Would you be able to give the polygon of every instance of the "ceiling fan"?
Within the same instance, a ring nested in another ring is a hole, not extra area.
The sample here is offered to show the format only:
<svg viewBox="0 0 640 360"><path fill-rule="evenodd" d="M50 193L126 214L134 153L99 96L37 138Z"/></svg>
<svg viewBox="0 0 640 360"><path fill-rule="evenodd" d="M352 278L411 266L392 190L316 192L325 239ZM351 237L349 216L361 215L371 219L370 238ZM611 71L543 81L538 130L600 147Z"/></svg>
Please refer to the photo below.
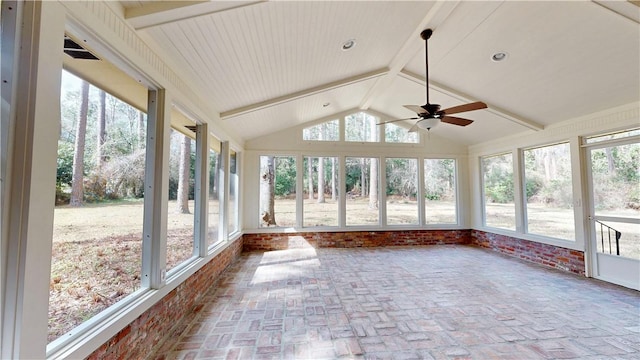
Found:
<svg viewBox="0 0 640 360"><path fill-rule="evenodd" d="M440 110L440 105L429 103L429 83L428 50L428 40L434 32L430 29L426 29L421 32L421 38L425 40L425 54L426 76L426 104L421 106L415 105L404 105L404 107L416 113L417 117L406 118L386 121L378 124L379 125L401 121L410 120L418 120L409 130L409 132L416 132L419 128L429 130L436 125L441 122L447 123L460 126L467 126L474 121L467 119L449 115L487 108L486 104L482 102L475 102L452 107L446 109Z"/></svg>

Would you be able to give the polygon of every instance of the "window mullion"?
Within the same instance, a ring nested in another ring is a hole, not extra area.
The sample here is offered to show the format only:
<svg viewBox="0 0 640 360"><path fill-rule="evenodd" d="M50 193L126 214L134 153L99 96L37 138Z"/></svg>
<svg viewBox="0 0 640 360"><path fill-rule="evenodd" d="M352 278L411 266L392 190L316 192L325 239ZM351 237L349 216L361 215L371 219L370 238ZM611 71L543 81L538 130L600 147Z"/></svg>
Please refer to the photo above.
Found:
<svg viewBox="0 0 640 360"><path fill-rule="evenodd" d="M169 170L170 121L169 114L171 113L170 102L164 89L149 91L148 105L147 150L146 154L144 218L143 233L142 270L142 286L157 289L164 285L166 274L166 249Z"/></svg>
<svg viewBox="0 0 640 360"><path fill-rule="evenodd" d="M219 191L218 195L219 203L219 218L218 237L219 241L227 242L228 238L228 225L230 216L228 203L230 186L230 147L228 141L221 141L219 175Z"/></svg>
<svg viewBox="0 0 640 360"><path fill-rule="evenodd" d="M207 236L208 232L209 182L209 144L208 127L206 123L197 125L196 130L196 149L195 172L195 192L194 196L195 200L194 213L194 252L196 256L205 257L208 251L208 240Z"/></svg>

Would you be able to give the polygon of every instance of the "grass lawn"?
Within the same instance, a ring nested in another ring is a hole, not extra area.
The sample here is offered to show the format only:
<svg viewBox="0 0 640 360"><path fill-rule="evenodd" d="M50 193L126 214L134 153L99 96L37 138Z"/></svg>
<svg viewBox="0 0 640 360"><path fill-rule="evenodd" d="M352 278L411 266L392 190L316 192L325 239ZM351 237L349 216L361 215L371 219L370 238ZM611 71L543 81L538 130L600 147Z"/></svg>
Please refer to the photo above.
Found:
<svg viewBox="0 0 640 360"><path fill-rule="evenodd" d="M49 341L53 340L140 288L142 243L143 200L135 200L86 205L78 208L59 206L55 208L49 310ZM168 205L167 244L167 269L171 269L192 256L194 214L176 214L176 203L171 201ZM542 234L550 234L569 239L573 237L573 211L529 205L529 213L536 219L530 222L530 228ZM338 219L338 203L329 199L323 205L314 200L304 199L304 226L336 226ZM388 224L417 224L417 201L394 199L387 203ZM354 198L347 201L347 225L378 224L378 210L369 208L367 199ZM622 255L640 259L640 226L633 224L617 224L611 225L624 233L621 242ZM427 223L455 223L455 209L451 202L426 201ZM290 227L295 225L296 218L295 199L276 200L276 220L279 226ZM491 204L490 212L491 220L495 223L502 221L506 224L513 219L513 207ZM218 214L215 210L208 215L214 224L208 233L215 234ZM209 209L217 209L217 202L212 201ZM210 236L209 245L216 240L216 236ZM638 217L637 211L627 215ZM194 206L192 201L189 206L193 213Z"/></svg>

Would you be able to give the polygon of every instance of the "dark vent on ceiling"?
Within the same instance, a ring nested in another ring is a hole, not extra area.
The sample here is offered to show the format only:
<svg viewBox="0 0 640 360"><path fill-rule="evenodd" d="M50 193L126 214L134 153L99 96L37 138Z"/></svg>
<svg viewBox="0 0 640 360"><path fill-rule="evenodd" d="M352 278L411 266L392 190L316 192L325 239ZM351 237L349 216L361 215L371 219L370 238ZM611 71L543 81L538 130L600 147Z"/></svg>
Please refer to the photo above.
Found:
<svg viewBox="0 0 640 360"><path fill-rule="evenodd" d="M100 59L97 57L70 38L65 35L64 42L64 53L65 53L75 59L98 60Z"/></svg>
<svg viewBox="0 0 640 360"><path fill-rule="evenodd" d="M190 130L195 133L197 128L197 126L186 126L184 127Z"/></svg>

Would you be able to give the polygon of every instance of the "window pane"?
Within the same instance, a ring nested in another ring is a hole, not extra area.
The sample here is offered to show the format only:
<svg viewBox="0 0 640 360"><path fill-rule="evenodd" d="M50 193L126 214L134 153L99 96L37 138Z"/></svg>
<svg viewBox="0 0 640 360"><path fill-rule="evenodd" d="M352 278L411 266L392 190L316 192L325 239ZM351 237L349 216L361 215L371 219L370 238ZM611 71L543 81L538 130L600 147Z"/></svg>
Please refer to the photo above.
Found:
<svg viewBox="0 0 640 360"><path fill-rule="evenodd" d="M379 128L376 124L378 123L378 118L363 112L359 112L345 117L345 141L368 142L379 142Z"/></svg>
<svg viewBox="0 0 640 360"><path fill-rule="evenodd" d="M195 162L195 141L186 135L172 129L171 132L169 168L169 196L167 226L167 256L166 260L167 272L179 264L194 256L194 211L195 207L194 196Z"/></svg>
<svg viewBox="0 0 640 360"><path fill-rule="evenodd" d="M457 191L456 176L456 159L424 159L424 187L426 224L457 224L457 216L456 195Z"/></svg>
<svg viewBox="0 0 640 360"><path fill-rule="evenodd" d="M408 132L409 129L402 127L392 123L388 123L390 124L385 124L385 142L392 143L419 143L419 136L418 132Z"/></svg>
<svg viewBox="0 0 640 360"><path fill-rule="evenodd" d="M303 129L303 140L330 141L339 141L339 120L336 119Z"/></svg>
<svg viewBox="0 0 640 360"><path fill-rule="evenodd" d="M222 240L219 236L218 232L220 208L219 197L219 193L220 189L219 185L220 161L220 154L211 148L209 151L209 186L208 223L208 246L210 247Z"/></svg>
<svg viewBox="0 0 640 360"><path fill-rule="evenodd" d="M275 226L284 227L296 226L296 164L295 157L267 156L260 156L260 215L261 227Z"/></svg>
<svg viewBox="0 0 640 360"><path fill-rule="evenodd" d="M513 169L513 164L512 153L502 155L482 158L485 222L486 227L487 226L516 230L514 194Z"/></svg>
<svg viewBox="0 0 640 360"><path fill-rule="evenodd" d="M595 216L610 216L636 218L640 216L640 143L631 144L614 146L601 149L595 149L591 151L591 166L592 170Z"/></svg>
<svg viewBox="0 0 640 360"><path fill-rule="evenodd" d="M386 158L386 198L387 224L391 225L396 224L419 224L417 195L418 183L418 159Z"/></svg>
<svg viewBox="0 0 640 360"><path fill-rule="evenodd" d="M85 92L83 81L63 70L61 101L61 129L58 147L55 208L49 302L49 342L59 337L141 287L142 233L143 227L146 114L88 84ZM76 172L74 176L74 153L81 160L75 163Z"/></svg>
<svg viewBox="0 0 640 360"><path fill-rule="evenodd" d="M318 226L338 226L338 199L337 195L339 174L338 173L338 158L334 157L304 157L304 167L306 170L303 177L304 185L303 226L307 227Z"/></svg>
<svg viewBox="0 0 640 360"><path fill-rule="evenodd" d="M590 144L610 140L623 138L635 136L640 135L640 129L635 129L631 130L627 130L604 135L593 136L585 139L585 143Z"/></svg>
<svg viewBox="0 0 640 360"><path fill-rule="evenodd" d="M346 226L361 225L379 225L378 195L379 193L378 174L378 164L379 160L376 158L360 158L348 157L346 160L345 172L346 170Z"/></svg>
<svg viewBox="0 0 640 360"><path fill-rule="evenodd" d="M568 143L524 150L525 176L525 189L527 212L527 232L540 235L569 240L575 240L575 229L573 208L570 147Z"/></svg>
<svg viewBox="0 0 640 360"><path fill-rule="evenodd" d="M229 197L229 202L228 209L229 213L227 217L228 219L228 230L229 234L239 231L239 177L238 154L234 151L230 151L230 161L229 166L230 170Z"/></svg>

